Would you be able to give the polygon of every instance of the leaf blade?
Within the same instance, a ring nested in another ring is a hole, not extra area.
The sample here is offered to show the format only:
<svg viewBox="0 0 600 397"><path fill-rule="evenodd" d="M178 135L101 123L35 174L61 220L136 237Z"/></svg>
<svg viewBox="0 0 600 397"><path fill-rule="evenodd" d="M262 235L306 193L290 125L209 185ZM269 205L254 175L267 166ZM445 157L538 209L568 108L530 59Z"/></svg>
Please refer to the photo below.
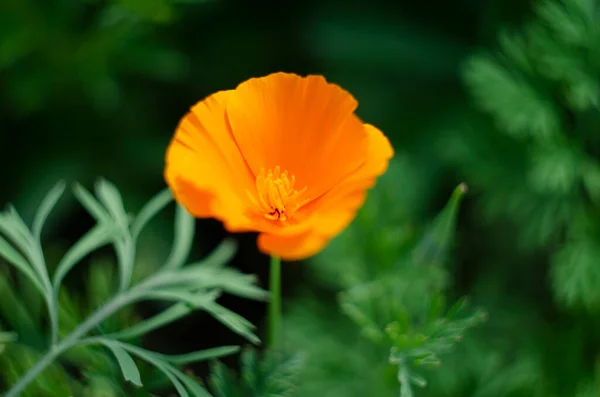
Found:
<svg viewBox="0 0 600 397"><path fill-rule="evenodd" d="M139 370L133 359L127 351L119 345L108 340L104 340L99 341L108 348L109 348L117 360L125 380L130 382L139 387L143 386L140 375Z"/></svg>
<svg viewBox="0 0 600 397"><path fill-rule="evenodd" d="M222 357L237 353L240 349L239 346L222 346L220 347L212 348L179 355L164 355L161 357L172 363L177 365L181 365L203 361Z"/></svg>
<svg viewBox="0 0 600 397"><path fill-rule="evenodd" d="M177 205L175 224L175 234L173 246L168 258L163 267L165 269L173 269L183 266L190 253L195 232L195 220L181 205Z"/></svg>
<svg viewBox="0 0 600 397"><path fill-rule="evenodd" d="M42 294L46 294L47 292L43 285L39 276L33 269L27 260L12 247L7 241L0 237L0 254L5 260L11 264L18 270L22 272L36 287Z"/></svg>
<svg viewBox="0 0 600 397"><path fill-rule="evenodd" d="M53 281L53 288L57 291L62 281L73 267L80 261L92 252L101 247L110 243L116 235L116 230L108 225L100 224L91 229L72 246L61 259L54 274Z"/></svg>
<svg viewBox="0 0 600 397"><path fill-rule="evenodd" d="M134 241L137 241L142 231L149 221L173 200L173 197L171 192L168 188L163 190L156 195L141 209L133 223L131 230Z"/></svg>
<svg viewBox="0 0 600 397"><path fill-rule="evenodd" d="M55 207L58 202L64 193L66 186L65 181L59 181L47 194L40 205L35 215L33 223L32 230L34 237L38 240L40 239L43 227L49 215Z"/></svg>

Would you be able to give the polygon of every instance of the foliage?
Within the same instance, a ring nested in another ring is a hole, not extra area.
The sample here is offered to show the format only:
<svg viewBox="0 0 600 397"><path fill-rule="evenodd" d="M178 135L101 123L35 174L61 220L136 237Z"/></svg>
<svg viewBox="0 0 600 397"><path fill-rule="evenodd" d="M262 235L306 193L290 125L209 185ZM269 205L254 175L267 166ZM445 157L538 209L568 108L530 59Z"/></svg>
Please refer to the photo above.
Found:
<svg viewBox="0 0 600 397"><path fill-rule="evenodd" d="M487 132L498 136L492 138L504 144L497 151L494 162L478 158L479 168L471 168L479 149L465 147L465 172L478 180L488 190L486 204L488 212L501 216L508 215L516 222L523 235L521 240L529 249L556 243L563 245L552 253L552 275L554 292L558 301L569 307L584 307L593 312L600 307L600 296L596 293L598 276L597 263L598 241L598 180L600 168L597 134L600 87L600 54L597 43L600 32L600 24L597 19L598 4L592 0L542 1L536 8L537 18L519 33L501 35L499 55L480 54L470 58L465 68L465 79L477 104L495 120L499 130ZM488 177L493 172L503 175L504 184L500 186ZM506 166L502 166L500 158L504 159Z"/></svg>
<svg viewBox="0 0 600 397"><path fill-rule="evenodd" d="M15 111L26 114L35 113L66 92L80 92L100 113L114 113L125 99L121 87L122 78L129 74L147 76L160 81L178 81L187 74L186 60L182 54L152 38L152 31L160 26L174 23L190 4L204 2L204 0L189 1L165 0L149 2L138 0L89 1L53 7L51 14L45 7L52 8L51 4L39 6L34 3L9 0L1 5L0 42L0 69L8 77L6 89ZM90 18L89 7L96 10ZM82 26L82 18L88 19Z"/></svg>
<svg viewBox="0 0 600 397"><path fill-rule="evenodd" d="M241 366L239 379L221 363L217 362L213 368L210 383L217 397L293 397L297 381L297 376L303 362L297 355L293 355L288 352L276 351L267 351L262 357L253 349L245 349L241 356Z"/></svg>
<svg viewBox="0 0 600 397"><path fill-rule="evenodd" d="M247 320L217 303L216 299L223 292L251 299L264 299L266 292L254 285L255 278L224 266L235 252L235 245L228 239L203 260L185 265L192 246L195 221L181 207L177 207L173 248L163 265L150 274L135 274L137 240L146 224L173 199L167 189L149 201L134 219L125 211L121 196L114 185L102 180L96 185L96 197L79 185L75 185L75 194L97 224L64 254L51 275L40 243L43 224L64 191L64 184L58 184L46 197L40 206L30 230L12 206L0 216L0 228L7 239L0 239L0 255L19 272L19 280L27 302L20 302L14 289L2 278L5 305L1 309L4 321L17 333L18 339L10 344L0 359L3 363L2 375L10 386L6 396L26 395L45 396L72 394L83 387L69 374L68 365L85 368L84 383L91 383L109 375L114 368L95 347L100 345L113 355L125 380L140 388L143 384L136 359L148 363L164 375L181 396L208 396L207 391L193 378L180 370L179 366L235 353L238 347L227 346L179 355L166 355L135 346L142 336L185 316L195 310L204 310L235 332L255 343L259 341L252 331L253 326ZM116 287L111 289L111 273L92 268L88 287L89 299L95 308L91 314L84 316L75 299L62 289L63 280L74 267L94 251L105 245L112 245L116 253L118 273ZM119 321L111 327L109 321L122 309L144 300L164 301L170 304L162 311L149 318L133 323L131 310L125 317L126 322ZM43 332L46 327L41 320L42 305L47 307L50 335ZM11 334L3 334L2 343L11 342ZM65 367L56 362L59 357L69 364ZM90 335L97 328L101 332ZM35 289L40 295L30 294Z"/></svg>
<svg viewBox="0 0 600 397"><path fill-rule="evenodd" d="M444 132L437 152L468 182L477 199L467 216L465 230L475 229L467 238L471 243L462 255L471 263L456 267L457 271L470 274L468 288L487 307L492 307L487 333L476 338L478 342L458 353L456 365L465 363L450 381L450 374L443 376L448 392L454 394L475 390L483 396L514 396L527 395L556 396L598 393L592 362L598 358L598 299L598 228L600 224L597 183L600 167L598 102L600 61L597 43L600 27L597 17L599 6L596 0L552 0L536 2L532 19L521 29L507 29L501 32L495 50L480 50L465 62L463 70L464 81L476 108L463 111L453 130Z"/></svg>
<svg viewBox="0 0 600 397"><path fill-rule="evenodd" d="M359 285L397 273L391 288L411 307L429 308L438 299L430 291L441 288L450 303L466 295L476 307L484 307L490 315L484 326L473 328L435 370L411 367L411 373L427 379L427 388L413 390L416 396L536 397L597 396L600 384L597 261L600 143L598 109L598 0L501 0L449 2L370 2L357 5L334 1L291 3L264 11L251 2L89 0L81 2L8 0L0 3L0 143L3 148L3 199L14 202L22 216L31 220L39 199L56 179L78 180L87 184L100 173L117 182L128 204L139 206L160 184L165 146L181 113L199 98L245 79L278 70L322 74L348 88L359 100L358 114L386 132L398 153L386 183L377 186L355 224L310 264L284 264L286 331L291 345L306 353L295 396L398 396L398 367L389 363L391 343L377 345L340 307L343 298L366 313ZM47 347L45 302L25 275L3 268L0 289L0 375L0 391L31 365ZM97 344L72 348L34 383L42 396L52 393L43 387L44 380L55 383L59 394L68 386L73 396L140 395L142 390L125 381L112 351ZM119 277L110 251L105 247L70 272L59 294L59 335L63 337L114 294L102 295ZM463 180L470 186L461 208L454 248L441 267L415 267L422 271L409 272L407 256L423 233L423 224L443 205L451 188ZM136 258L133 281L150 276L170 238L169 216L158 216L145 230ZM44 227L68 242L76 238L89 219L68 215L59 204ZM98 334L111 334L141 322L145 306L129 306L104 321ZM254 236L240 236L242 253L233 262L246 272L264 275L265 259L255 254ZM164 352L192 344L157 332L148 337L125 341ZM168 390L169 382L164 374L134 357L146 390ZM200 222L196 248L205 253L225 233L212 222ZM262 305L226 297L218 301L254 320L265 314ZM54 237L43 248L50 271L63 255L62 242ZM202 341L217 341L223 326L216 320L202 328ZM184 332L188 322L174 323L168 331ZM17 331L18 344L4 338L4 332ZM424 331L426 322L416 321L414 331ZM231 384L241 385L243 381L230 375ZM427 290L428 299L420 300L420 289Z"/></svg>
<svg viewBox="0 0 600 397"><path fill-rule="evenodd" d="M292 331L292 343L308 351L307 366L310 370L309 376L316 377L316 373L323 372L319 379L301 382L299 395L314 395L318 389L327 390L330 396L375 395L397 395L398 386L391 387L394 377L400 384L400 395L406 397L413 396L413 386L425 387L427 383L418 369L437 367L440 363L439 356L449 352L455 343L461 339L465 331L480 322L485 316L479 311L465 313L463 299L446 312L443 296L449 284L443 266L447 259L453 238L459 201L466 189L464 185L457 187L449 203L428 228L419 232L404 232L391 203L398 202L396 185L402 172L402 165L393 161L387 175L383 177L359 215L357 221L346 231L316 260L312 269L316 272L339 274L338 285L344 289L339 296L340 308L354 323L368 342L360 342L360 351L370 350L372 354L362 355L353 368L351 360L344 360L349 354L339 350L356 339L352 331L346 331L352 325L321 316L323 311L302 310L299 306L315 306L307 296L293 311L286 329ZM333 334L337 321L341 322L339 332L348 339L333 343L329 337L311 338L304 342L299 334ZM342 377L354 377L358 381L366 373L375 378L359 386ZM336 359L345 373L336 373L326 368ZM387 349L388 362L396 367L395 377L391 376L389 365L381 365ZM309 323L318 323L323 329L318 331L313 324L310 331L306 329ZM316 345L309 348L308 343Z"/></svg>

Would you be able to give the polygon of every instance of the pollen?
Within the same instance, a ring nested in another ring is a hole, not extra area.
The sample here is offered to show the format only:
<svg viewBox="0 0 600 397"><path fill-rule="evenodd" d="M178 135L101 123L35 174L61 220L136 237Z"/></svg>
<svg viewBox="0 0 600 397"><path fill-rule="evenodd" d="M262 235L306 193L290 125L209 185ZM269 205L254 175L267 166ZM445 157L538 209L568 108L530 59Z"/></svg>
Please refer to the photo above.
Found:
<svg viewBox="0 0 600 397"><path fill-rule="evenodd" d="M310 200L303 196L307 189L307 186L299 190L294 189L295 183L295 177L289 175L287 170L282 172L279 166L275 166L274 170L270 169L266 172L262 167L256 179L256 198L251 192L247 191L248 196L264 217L270 220L284 222L291 218L298 209Z"/></svg>

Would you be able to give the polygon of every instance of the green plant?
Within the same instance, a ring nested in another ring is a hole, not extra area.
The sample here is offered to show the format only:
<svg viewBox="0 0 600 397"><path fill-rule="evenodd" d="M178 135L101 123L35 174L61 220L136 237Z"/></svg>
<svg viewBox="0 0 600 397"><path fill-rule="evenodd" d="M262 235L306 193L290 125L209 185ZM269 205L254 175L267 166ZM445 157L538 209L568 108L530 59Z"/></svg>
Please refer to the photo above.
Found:
<svg viewBox="0 0 600 397"><path fill-rule="evenodd" d="M253 349L245 349L241 355L241 365L240 376L237 377L221 363L217 362L213 366L211 373L210 383L217 397L292 397L298 381L298 375L302 365L302 359L297 355L282 351L267 351L262 356Z"/></svg>
<svg viewBox="0 0 600 397"><path fill-rule="evenodd" d="M252 331L252 325L242 317L215 302L221 291L252 299L265 299L267 293L255 285L255 278L223 266L235 253L235 245L228 239L203 260L185 265L192 245L194 233L194 219L178 206L176 211L174 244L171 252L163 265L151 274L135 277L136 246L141 232L149 221L172 200L169 190L161 192L146 204L134 219L125 210L118 189L104 179L96 185L96 197L78 184L74 189L76 197L96 221L96 225L67 251L51 275L47 266L41 242L42 227L64 190L64 184L58 184L44 199L36 215L30 230L12 206L0 216L0 229L7 239L0 238L0 255L29 281L43 298L47 308L50 328L46 351L6 393L6 397L18 396L48 368L69 377L57 362L60 357L77 361L69 352L98 345L103 346L113 354L125 379L137 386L142 386L142 379L134 357L150 364L166 376L181 396L208 396L207 391L194 379L180 370L178 366L237 352L237 346L227 346L180 355L166 355L145 349L128 342L180 318L195 310L205 310L235 332L255 343L259 341ZM91 252L105 245L112 245L117 253L118 282L113 295L73 329L60 333L61 286L66 275ZM144 300L164 301L172 304L158 314L125 328L106 333L101 326L121 309ZM9 341L9 335L3 334L2 344ZM100 334L90 335L100 327Z"/></svg>
<svg viewBox="0 0 600 397"><path fill-rule="evenodd" d="M428 228L420 231L412 230L402 207L406 175L406 164L393 160L387 173L373 191L355 223L346 231L321 255L317 257L310 269L322 283L326 291L335 286L341 289L338 304L354 325L332 314L333 309L323 303L324 296L306 295L293 307L286 327L293 345L307 354L306 381L300 381L299 396L313 395L320 390L327 390L330 396L397 395L399 381L401 397L413 396L413 385L423 387L427 384L418 369L436 367L440 364L439 356L448 352L462 337L466 330L480 323L485 317L481 310L470 313L465 311L465 301L461 300L447 311L443 298L449 285L443 266L447 260L453 238L458 204L467 187L460 185L455 191L449 203ZM302 339L302 335L313 335L310 346ZM362 352L360 356L353 356L354 351Z"/></svg>
<svg viewBox="0 0 600 397"><path fill-rule="evenodd" d="M600 311L600 297L597 286L600 281L600 271L598 265L599 243L600 167L599 110L600 102L600 50L597 44L600 37L597 0L541 1L536 8L536 18L519 32L500 34L499 49L495 54L483 52L470 58L464 69L465 80L476 104L493 118L495 128L474 124L462 130L461 149L455 153L464 173L482 189L484 209L489 220L508 216L519 228L521 247L531 250L548 247L551 251L551 274L553 291L557 301L572 309L584 308L593 313Z"/></svg>

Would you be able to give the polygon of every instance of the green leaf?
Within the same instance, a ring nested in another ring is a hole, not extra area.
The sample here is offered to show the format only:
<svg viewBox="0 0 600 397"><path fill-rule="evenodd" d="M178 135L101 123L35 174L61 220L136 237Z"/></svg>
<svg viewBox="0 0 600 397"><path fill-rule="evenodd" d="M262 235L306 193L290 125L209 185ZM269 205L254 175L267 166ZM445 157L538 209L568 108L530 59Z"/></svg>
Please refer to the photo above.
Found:
<svg viewBox="0 0 600 397"><path fill-rule="evenodd" d="M108 336L114 339L120 339L124 340L136 338L175 321L178 319L183 317L193 310L189 305L183 302L181 302L171 306L167 309L152 317L138 323L129 328L120 331L109 335Z"/></svg>
<svg viewBox="0 0 600 397"><path fill-rule="evenodd" d="M582 173L584 186L585 186L591 198L595 203L600 205L600 164L591 160L587 160L589 161L584 161L583 169Z"/></svg>
<svg viewBox="0 0 600 397"><path fill-rule="evenodd" d="M568 307L578 307L582 306L593 312L600 310L600 290L597 285L600 285L600 246L595 239L583 239L567 243L552 259L552 265L551 269L552 283L555 295L559 301Z"/></svg>
<svg viewBox="0 0 600 397"><path fill-rule="evenodd" d="M15 207L11 203L7 207L7 214L12 220L12 226L16 231L24 240L28 242L29 246L33 242L33 238L29 229L27 225L21 217Z"/></svg>
<svg viewBox="0 0 600 397"><path fill-rule="evenodd" d="M177 365L182 365L190 363L208 360L230 355L239 352L239 346L223 346L221 347L213 348L180 355L162 355L161 357L167 361Z"/></svg>
<svg viewBox="0 0 600 397"><path fill-rule="evenodd" d="M38 240L40 239L42 230L46 220L49 215L56 205L58 201L62 196L64 192L66 185L62 180L53 187L45 197L42 202L35 216L32 229L34 237Z"/></svg>
<svg viewBox="0 0 600 397"><path fill-rule="evenodd" d="M106 224L114 224L109 214L95 198L92 194L79 184L74 184L74 193L76 197L84 207L90 214L93 217L99 222Z"/></svg>
<svg viewBox="0 0 600 397"><path fill-rule="evenodd" d="M195 290L202 289L217 288L235 295L251 299L264 300L268 297L268 292L255 285L257 278L253 275L243 274L236 270L232 269L216 269L211 267L197 266L185 268L180 271L172 273L162 273L155 278L152 283L152 287L169 288L181 287L187 290Z"/></svg>
<svg viewBox="0 0 600 397"><path fill-rule="evenodd" d="M201 266L205 268L210 267L219 268L225 266L234 256L237 250L237 244L234 240L230 238L226 238L207 256L200 261L189 265L185 268L188 269L194 267Z"/></svg>
<svg viewBox="0 0 600 397"><path fill-rule="evenodd" d="M541 193L560 194L567 194L571 192L578 181L580 173L579 162L580 155L573 149L565 145L540 145L533 149L531 170L529 176L530 183L534 189Z"/></svg>
<svg viewBox="0 0 600 397"><path fill-rule="evenodd" d="M453 319L466 308L468 301L466 297L462 297L454 303L452 307L448 310L448 312L445 316L449 319Z"/></svg>
<svg viewBox="0 0 600 397"><path fill-rule="evenodd" d="M193 293L175 289L170 290L151 290L143 291L140 295L141 298L151 300L159 300L179 302L183 302L195 308L204 308L209 302L213 302L219 295L221 291L213 291L209 292L203 291Z"/></svg>
<svg viewBox="0 0 600 397"><path fill-rule="evenodd" d="M167 376L176 389L180 396L185 397L190 396L186 388L192 391L194 397L211 397L208 393L193 380L184 374L175 367L162 359L160 355L135 346L119 342L116 342L124 349L153 365Z"/></svg>
<svg viewBox="0 0 600 397"><path fill-rule="evenodd" d="M121 195L116 187L112 183L102 178L96 185L96 194L102 203L119 226L123 229L127 229L129 225L129 220L125 211Z"/></svg>
<svg viewBox="0 0 600 397"><path fill-rule="evenodd" d="M558 133L560 122L555 106L549 99L549 95L545 95L532 86L518 71L508 69L503 66L495 59L489 56L475 56L468 61L464 70L464 78L478 106L485 111L493 115L501 128L509 134L517 138L531 137L544 142Z"/></svg>
<svg viewBox="0 0 600 397"><path fill-rule="evenodd" d="M243 397L250 396L291 397L296 390L298 379L298 374L303 363L299 356L283 351L267 351L260 358L255 349L245 349L240 356L241 366L241 373L238 380L222 364L216 363L212 368L210 382L217 396L222 397Z"/></svg>
<svg viewBox="0 0 600 397"><path fill-rule="evenodd" d="M18 337L16 333L12 332L0 332L0 344L5 344L17 341L18 339Z"/></svg>
<svg viewBox="0 0 600 397"><path fill-rule="evenodd" d="M460 184L454 191L450 199L445 207L437 216L430 227L425 233L422 239L415 248L413 252L413 260L418 264L440 264L444 262L446 258L455 234L455 225L459 207L461 200L467 189L466 184Z"/></svg>
<svg viewBox="0 0 600 397"><path fill-rule="evenodd" d="M243 317L213 302L202 305L202 307L209 313L218 320L233 331L242 336L254 344L260 344L260 339L251 331L256 327Z"/></svg>
<svg viewBox="0 0 600 397"><path fill-rule="evenodd" d="M45 295L47 292L42 283L40 279L38 274L33 270L31 266L25 258L18 253L7 241L0 237L0 254L5 260L11 264L32 282L41 293Z"/></svg>
<svg viewBox="0 0 600 397"><path fill-rule="evenodd" d="M176 375L186 388L191 392L194 397L212 397L208 392L193 379L179 371Z"/></svg>
<svg viewBox="0 0 600 397"><path fill-rule="evenodd" d="M134 241L136 241L146 225L154 216L173 200L172 192L167 188L156 195L142 208L133 223L131 230Z"/></svg>
<svg viewBox="0 0 600 397"><path fill-rule="evenodd" d="M6 235L12 242L15 246L21 250L24 254L29 256L31 253L31 239L25 233L25 235L19 231L19 227L16 220L14 219L13 215L7 212L3 212L5 213L0 213L0 231Z"/></svg>
<svg viewBox="0 0 600 397"><path fill-rule="evenodd" d="M239 387L235 379L225 365L219 362L215 362L211 367L210 383L212 390L216 393L217 397L243 397L243 391L239 390Z"/></svg>
<svg viewBox="0 0 600 397"><path fill-rule="evenodd" d="M544 24L553 30L556 38L569 45L576 46L586 46L591 44L589 41L593 34L592 30L595 23L593 6L586 10L583 1L545 1L536 8L537 14Z"/></svg>
<svg viewBox="0 0 600 397"><path fill-rule="evenodd" d="M191 250L195 229L195 220L182 206L178 204L176 209L175 228L175 233L173 247L169 256L164 266L164 269L174 269L183 266L188 257Z"/></svg>
<svg viewBox="0 0 600 397"><path fill-rule="evenodd" d="M53 285L55 292L59 289L63 279L71 269L90 253L111 242L116 238L118 231L112 224L99 224L90 230L73 245L62 258L57 266L53 279Z"/></svg>
<svg viewBox="0 0 600 397"><path fill-rule="evenodd" d="M107 340L101 340L103 344L110 349L115 356L118 362L124 377L126 381L130 381L132 383L137 386L142 386L139 370L137 366L132 358L127 351L118 345Z"/></svg>

